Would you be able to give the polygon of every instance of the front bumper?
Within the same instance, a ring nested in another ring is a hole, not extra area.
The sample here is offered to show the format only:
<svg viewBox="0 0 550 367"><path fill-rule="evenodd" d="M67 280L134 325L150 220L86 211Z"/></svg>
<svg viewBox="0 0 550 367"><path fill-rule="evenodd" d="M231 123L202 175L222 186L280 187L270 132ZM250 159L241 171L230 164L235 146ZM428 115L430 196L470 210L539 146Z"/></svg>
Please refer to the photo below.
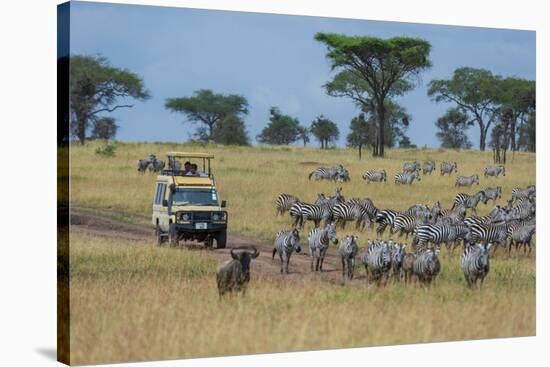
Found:
<svg viewBox="0 0 550 367"><path fill-rule="evenodd" d="M177 222L175 226L177 232L196 233L205 233L218 232L222 230L227 229L227 221L217 221L203 222L197 221L195 222Z"/></svg>

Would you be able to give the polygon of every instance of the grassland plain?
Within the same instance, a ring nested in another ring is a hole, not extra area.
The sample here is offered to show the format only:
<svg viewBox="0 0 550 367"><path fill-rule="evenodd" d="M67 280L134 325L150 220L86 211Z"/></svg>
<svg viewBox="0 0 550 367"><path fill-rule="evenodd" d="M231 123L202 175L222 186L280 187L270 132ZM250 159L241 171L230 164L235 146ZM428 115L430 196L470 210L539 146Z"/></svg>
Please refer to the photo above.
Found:
<svg viewBox="0 0 550 367"><path fill-rule="evenodd" d="M245 297L235 297L219 301L213 277L218 262L202 250L160 248L133 241L93 236L83 233L71 233L70 272L71 286L71 350L73 363L95 363L349 347L533 335L535 331L535 255L528 257L514 253L510 258L501 252L491 259L491 271L482 292L466 289L460 267L460 251L450 254L444 250L441 257L442 272L431 290L396 283L381 289L367 286L361 277L344 287L312 275L274 278L253 271L252 282ZM71 147L71 205L92 208L122 220L144 224L149 222L155 175L136 173L135 160L155 153L160 158L168 151L209 151L216 155L214 166L221 198L229 200L230 232L270 239L278 229L289 227L289 217L274 217L274 199L279 192L291 193L312 202L318 192L332 193L336 186L342 186L345 197L370 197L379 208L403 209L415 203L432 203L439 199L444 207L450 207L455 196L454 177L440 177L438 171L407 188L393 184L393 173L400 171L404 160L457 161L461 175L481 174L480 188L498 185L503 186L503 204L513 188L535 183L535 155L518 152L507 164L507 177L483 179L483 168L492 162L490 152L438 150L389 150L386 159L357 159L356 151L343 149L322 151L314 148L280 147L236 147L141 143L118 143L117 156L110 158L98 157L94 152L99 142ZM349 167L352 178L350 183L309 182L307 176L316 166L338 164ZM360 177L363 170L382 167L388 171L389 183L367 185ZM361 248L375 234L371 231L359 232ZM480 204L480 213L487 213L493 206ZM459 191L476 192L477 186Z"/></svg>

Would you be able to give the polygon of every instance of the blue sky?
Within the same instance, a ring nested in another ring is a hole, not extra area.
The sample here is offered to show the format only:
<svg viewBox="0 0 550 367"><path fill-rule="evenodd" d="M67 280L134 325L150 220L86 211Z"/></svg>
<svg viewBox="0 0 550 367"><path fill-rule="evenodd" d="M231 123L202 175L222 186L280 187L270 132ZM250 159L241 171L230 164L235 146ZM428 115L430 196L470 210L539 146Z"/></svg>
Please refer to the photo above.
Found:
<svg viewBox="0 0 550 367"><path fill-rule="evenodd" d="M241 94L248 99L250 112L244 121L252 140L267 123L270 106L278 106L282 112L298 118L306 126L321 113L332 120L340 127L339 146L344 145L350 119L359 112L350 99L328 97L322 87L332 76L326 56L326 47L313 39L316 32L330 32L381 37L406 36L427 39L432 45L431 59L434 67L422 74L418 87L398 100L413 117L407 134L417 146L439 147L434 123L450 105L436 104L425 94L429 80L450 78L454 69L463 66L486 68L497 74L535 79L535 32L525 31L330 18L266 14L118 4L71 2L71 54L100 54L108 58L113 66L127 68L141 76L153 97L145 102L136 102L134 108L117 110L113 115L120 126L117 139L131 141L185 141L192 135L197 126L187 122L182 114L171 113L164 108L165 98L190 96L197 89L211 89L217 92ZM479 129L473 126L468 132L475 148L478 144Z"/></svg>

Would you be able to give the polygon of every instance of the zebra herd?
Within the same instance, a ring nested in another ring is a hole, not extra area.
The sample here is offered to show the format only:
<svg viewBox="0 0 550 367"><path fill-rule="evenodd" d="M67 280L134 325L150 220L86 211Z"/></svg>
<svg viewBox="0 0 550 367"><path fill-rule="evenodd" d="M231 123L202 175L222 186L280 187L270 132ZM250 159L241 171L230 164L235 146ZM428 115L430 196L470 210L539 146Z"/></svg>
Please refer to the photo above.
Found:
<svg viewBox="0 0 550 367"><path fill-rule="evenodd" d="M163 160L157 159L155 155L151 153L147 159L141 159L137 160L136 165L137 171L141 173L145 172L148 169L150 173L151 172L159 172L163 170L165 166L165 164Z"/></svg>
<svg viewBox="0 0 550 367"><path fill-rule="evenodd" d="M300 252L300 233L308 221L312 221L314 226L307 235L312 272L323 271L323 262L331 242L338 247L338 254L341 260L343 280L352 280L354 275L355 259L359 253L367 275L367 281L385 285L389 279L408 283L413 279L425 285L431 285L441 270L439 255L443 244L449 252L462 244L463 250L461 265L468 286L482 285L485 277L489 271L489 252L494 253L498 247L504 247L509 254L513 247L517 252L523 246L523 253L531 252L531 240L535 231L536 187L532 185L525 188L514 188L511 199L504 206L496 205L498 199L502 199L502 186L488 187L473 194L457 193L451 209L443 209L439 201L430 206L425 204L414 204L404 211L377 208L371 198L344 198L341 187L336 188L334 195L330 196L320 193L314 203L304 202L294 195L282 193L275 199L276 215L290 214L292 229L279 231L276 235L272 259L278 252L281 260L281 272L287 273L292 252ZM414 180L420 180L420 174L429 175L436 169L435 161L428 161L421 164L417 161L404 163L403 171L395 176L396 182L409 184ZM316 180L325 179L341 182L349 180L349 172L341 165L330 168L318 168L308 176ZM358 236L347 234L339 241L336 230L346 228L346 222L355 222L355 230L363 231L367 228L375 230L376 238L368 240L365 247L361 249ZM369 182L386 182L386 170L372 170L363 173L362 178ZM458 176L455 186L469 186L475 183L479 184L479 175L473 175L469 177ZM457 171L457 162L441 162L440 167L441 176ZM485 169L485 177L505 175L504 166L490 166ZM494 207L488 215L478 216L476 209L480 202L486 204L491 200ZM411 238L411 252L406 252L407 245L390 239L394 236ZM390 240L380 240L388 227Z"/></svg>

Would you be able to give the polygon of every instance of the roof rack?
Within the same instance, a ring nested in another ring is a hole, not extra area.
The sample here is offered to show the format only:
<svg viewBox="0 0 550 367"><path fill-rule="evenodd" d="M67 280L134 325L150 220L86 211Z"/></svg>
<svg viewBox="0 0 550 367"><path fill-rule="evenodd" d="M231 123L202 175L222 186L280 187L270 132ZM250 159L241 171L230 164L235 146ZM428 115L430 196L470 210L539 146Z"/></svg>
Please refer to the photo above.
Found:
<svg viewBox="0 0 550 367"><path fill-rule="evenodd" d="M188 152L168 152L167 155L168 157L181 158L197 158L214 159L214 155L209 153Z"/></svg>

